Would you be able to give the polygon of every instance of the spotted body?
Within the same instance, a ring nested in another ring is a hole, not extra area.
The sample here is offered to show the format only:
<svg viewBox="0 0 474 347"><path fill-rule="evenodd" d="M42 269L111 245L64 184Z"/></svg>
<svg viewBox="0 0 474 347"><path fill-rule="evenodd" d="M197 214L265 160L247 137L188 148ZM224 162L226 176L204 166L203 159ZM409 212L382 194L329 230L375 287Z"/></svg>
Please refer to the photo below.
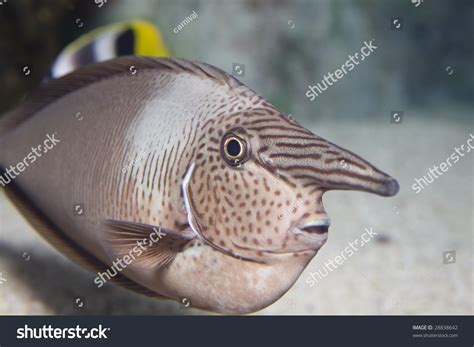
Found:
<svg viewBox="0 0 474 347"><path fill-rule="evenodd" d="M0 165L5 168L19 161L48 134L54 133L61 142L14 179L13 185L56 232L42 234L61 250L74 250L103 270L132 249L136 241L149 235L154 227L163 229L167 236L146 250L121 272L121 276L138 286L143 291L174 299L187 298L192 306L222 313L249 313L270 305L286 292L326 240L330 222L322 203L322 194L331 189L356 189L387 196L395 194L398 188L397 182L357 156L317 136L280 112L264 99L234 78L212 66L179 59L122 57L83 68L48 84L30 102L14 111L23 121L0 138L1 149L7 148L0 157ZM86 212L79 216L74 213L78 203ZM68 248L54 241L58 236L67 241ZM129 67L133 65L137 72L131 75Z"/></svg>

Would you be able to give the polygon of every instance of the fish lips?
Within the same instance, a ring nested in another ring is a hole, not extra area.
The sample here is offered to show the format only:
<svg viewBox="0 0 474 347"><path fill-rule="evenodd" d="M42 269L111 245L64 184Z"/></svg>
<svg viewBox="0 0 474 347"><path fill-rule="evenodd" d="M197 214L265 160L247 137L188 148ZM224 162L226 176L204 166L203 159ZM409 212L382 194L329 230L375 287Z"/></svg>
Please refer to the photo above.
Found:
<svg viewBox="0 0 474 347"><path fill-rule="evenodd" d="M312 247L318 249L324 245L327 240L329 227L331 223L329 219L320 219L322 220L311 221L303 224L293 229L292 232L297 235L301 235Z"/></svg>

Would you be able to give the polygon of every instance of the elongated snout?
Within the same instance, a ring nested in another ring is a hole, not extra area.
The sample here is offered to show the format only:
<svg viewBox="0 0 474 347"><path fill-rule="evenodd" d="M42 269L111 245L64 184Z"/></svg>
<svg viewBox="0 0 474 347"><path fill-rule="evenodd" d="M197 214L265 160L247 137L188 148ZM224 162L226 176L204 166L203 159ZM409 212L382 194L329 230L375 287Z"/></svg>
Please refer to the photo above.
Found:
<svg viewBox="0 0 474 347"><path fill-rule="evenodd" d="M288 176L301 183L305 187L318 186L323 190L353 190L364 191L384 196L393 196L398 192L399 188L398 182L393 178L379 170L371 164L357 155L317 136L307 132L306 134L290 135L278 138L278 142L273 138L265 143L265 152L261 153L272 166L283 175Z"/></svg>

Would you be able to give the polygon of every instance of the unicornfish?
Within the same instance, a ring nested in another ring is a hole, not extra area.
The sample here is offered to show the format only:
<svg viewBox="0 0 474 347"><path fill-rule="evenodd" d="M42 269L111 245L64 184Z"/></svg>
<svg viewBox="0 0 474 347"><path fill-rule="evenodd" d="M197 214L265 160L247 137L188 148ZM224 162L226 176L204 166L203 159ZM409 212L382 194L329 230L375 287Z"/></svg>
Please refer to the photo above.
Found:
<svg viewBox="0 0 474 347"><path fill-rule="evenodd" d="M100 30L61 54L52 70L52 79L41 85L29 99L3 117L0 139L0 185L25 217L46 240L68 257L96 273L95 283L99 288L111 281L149 296L181 301L183 297L193 307L220 313L239 314L255 312L273 303L289 290L310 261L327 240L330 219L324 208L322 197L328 190L357 190L392 197L399 189L398 182L357 155L314 134L235 78L222 70L209 64L165 56L167 51L160 40L160 49L138 56L133 48L142 47L148 40L140 41L139 27L128 24ZM147 32L157 40L157 31ZM104 47L114 48L107 53Z"/></svg>

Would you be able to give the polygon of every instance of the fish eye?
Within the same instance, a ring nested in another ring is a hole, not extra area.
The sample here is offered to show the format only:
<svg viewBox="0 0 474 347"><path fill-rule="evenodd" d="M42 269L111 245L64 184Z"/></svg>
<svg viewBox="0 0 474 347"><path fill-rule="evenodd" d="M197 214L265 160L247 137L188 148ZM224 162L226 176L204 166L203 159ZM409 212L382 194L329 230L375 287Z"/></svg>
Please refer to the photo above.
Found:
<svg viewBox="0 0 474 347"><path fill-rule="evenodd" d="M247 149L245 141L239 137L233 134L227 134L223 139L221 146L221 153L224 159L228 164L233 166L237 166L241 165L245 158Z"/></svg>
<svg viewBox="0 0 474 347"><path fill-rule="evenodd" d="M242 145L239 139L232 137L227 139L224 146L225 152L228 157L232 159L239 158L241 155L243 151Z"/></svg>

